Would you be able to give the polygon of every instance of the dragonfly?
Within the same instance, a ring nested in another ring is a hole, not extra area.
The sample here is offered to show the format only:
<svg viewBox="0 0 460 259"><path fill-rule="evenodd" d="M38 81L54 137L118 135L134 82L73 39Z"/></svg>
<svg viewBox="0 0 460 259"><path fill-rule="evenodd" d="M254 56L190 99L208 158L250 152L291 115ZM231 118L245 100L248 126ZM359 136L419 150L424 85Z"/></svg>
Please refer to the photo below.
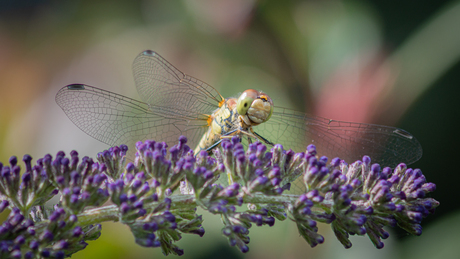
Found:
<svg viewBox="0 0 460 259"><path fill-rule="evenodd" d="M267 94L253 89L244 91L238 98L225 98L212 86L182 72L154 51L145 50L135 58L132 68L136 87L142 101L84 84L71 84L60 89L55 98L57 103L75 125L90 136L111 146L123 144L134 147L136 142L151 139L164 141L170 146L174 145L181 134L187 137L189 146L196 147L195 154L201 150L210 150L218 145L222 139L236 134L249 141L258 140L267 145L282 144L285 149L291 149L296 152L304 152L309 144L315 144L318 154L332 158L339 157L349 163L359 160L365 155L371 156L373 162L386 166L393 167L400 163L412 164L422 156L422 147L413 135L403 129L387 126L334 120L306 114L302 112L276 106Z"/></svg>

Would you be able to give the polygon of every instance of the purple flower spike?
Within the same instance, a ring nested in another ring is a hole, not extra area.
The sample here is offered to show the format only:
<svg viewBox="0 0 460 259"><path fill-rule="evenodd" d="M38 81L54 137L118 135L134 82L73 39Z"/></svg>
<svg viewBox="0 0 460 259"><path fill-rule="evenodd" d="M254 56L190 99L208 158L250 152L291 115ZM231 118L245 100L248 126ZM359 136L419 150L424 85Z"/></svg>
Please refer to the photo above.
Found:
<svg viewBox="0 0 460 259"><path fill-rule="evenodd" d="M115 157L116 156L120 153L121 150L120 147L116 146L112 147L109 149L109 152L111 152L111 155Z"/></svg>
<svg viewBox="0 0 460 259"><path fill-rule="evenodd" d="M86 201L90 199L91 198L91 194L88 192L86 191L81 194L81 199L84 201Z"/></svg>
<svg viewBox="0 0 460 259"><path fill-rule="evenodd" d="M154 149L156 142L157 141L151 140L147 140L143 143L146 145L146 148L153 149Z"/></svg>
<svg viewBox="0 0 460 259"><path fill-rule="evenodd" d="M140 180L137 179L132 182L132 187L136 189L140 188L143 184L144 183Z"/></svg>
<svg viewBox="0 0 460 259"><path fill-rule="evenodd" d="M50 257L50 251L48 250L44 250L42 251L41 252L41 257L42 255L45 259L46 258Z"/></svg>
<svg viewBox="0 0 460 259"><path fill-rule="evenodd" d="M45 230L41 236L40 235L40 240L45 240L49 242L53 240L54 236L53 233L48 230Z"/></svg>
<svg viewBox="0 0 460 259"><path fill-rule="evenodd" d="M10 254L11 258L16 258L20 259L22 256L21 251L19 250L12 250Z"/></svg>
<svg viewBox="0 0 460 259"><path fill-rule="evenodd" d="M0 212L10 207L11 214L0 227L0 236L7 237L12 233L17 233L4 242L0 242L0 251L11 257L25 258L40 257L62 258L69 252L84 248L87 244L82 240L95 240L100 234L100 226L86 225L87 220L79 219L74 215L84 215L88 209L106 206L109 198L117 209L109 210L110 218L117 217L131 228L137 243L146 247L162 247L163 252L178 254L184 253L173 243L184 233L204 234L201 217L196 214L197 205L225 218L223 233L231 244L246 253L249 249L249 228L262 225L272 226L276 219L283 220L289 217L296 224L300 235L313 247L325 241L319 233L317 222L330 223L339 241L346 247L352 247L348 236L367 234L376 247L383 247L381 240L389 237L383 227L399 225L412 234L421 234L421 220L433 211L440 204L428 195L435 190L435 185L427 181L420 170L409 169L402 163L393 171L371 163L371 158L367 156L349 165L338 158L317 157L317 153L323 154L328 152L309 145L304 153L296 153L277 144L268 152L265 144L254 142L246 149L238 135L225 140L210 153L201 150L197 156L186 144L188 139L181 135L177 145L171 148L168 156L166 142L152 141L138 142L136 157L131 164L126 156L127 146L120 145L98 154L98 163L87 157L79 159L77 152L72 151L69 158L61 151L53 158L49 154L32 165L30 156L24 156L25 172L20 172L16 157L12 157L7 165L0 164L0 195L4 201L0 201ZM54 212L45 215L44 227L35 227L33 219L42 216L34 210L31 219L25 220L22 214L34 205L29 201L46 202L58 189L62 194L60 206L54 206ZM226 180L227 173L232 176L234 184L227 185ZM236 206L242 206L246 202L248 209L236 210ZM281 194L291 186L295 187L288 194ZM167 230L169 237L156 232Z"/></svg>
<svg viewBox="0 0 460 259"><path fill-rule="evenodd" d="M238 183L233 183L233 184L229 186L231 188L235 190L239 190L240 186Z"/></svg>
<svg viewBox="0 0 460 259"><path fill-rule="evenodd" d="M253 166L256 167L261 167L262 166L262 162L260 160L256 159L255 161L254 159Z"/></svg>
<svg viewBox="0 0 460 259"><path fill-rule="evenodd" d="M334 167L340 166L341 160L341 159L337 157L331 160L331 166Z"/></svg>
<svg viewBox="0 0 460 259"><path fill-rule="evenodd" d="M262 154L266 152L267 148L266 146L262 144L263 145L258 145L257 148L257 152L258 154Z"/></svg>
<svg viewBox="0 0 460 259"><path fill-rule="evenodd" d="M2 171L1 176L4 178L9 178L11 173L10 168L11 167L6 166L2 168Z"/></svg>
<svg viewBox="0 0 460 259"><path fill-rule="evenodd" d="M175 162L177 160L179 152L180 151L178 146L176 145L172 147L171 147L169 151L171 155L171 156Z"/></svg>
<svg viewBox="0 0 460 259"><path fill-rule="evenodd" d="M281 168L275 167L269 172L268 176L270 179L275 177L279 177L281 176L280 169Z"/></svg>
<svg viewBox="0 0 460 259"><path fill-rule="evenodd" d="M10 156L9 162L11 167L15 167L16 166L18 161L16 156L12 156L11 158Z"/></svg>
<svg viewBox="0 0 460 259"><path fill-rule="evenodd" d="M275 144L273 148L273 149L278 150L283 150L283 146L280 144Z"/></svg>
<svg viewBox="0 0 460 259"><path fill-rule="evenodd" d="M133 173L133 172L135 168L134 164L131 162L127 164L126 167L127 173L131 173L129 174Z"/></svg>
<svg viewBox="0 0 460 259"><path fill-rule="evenodd" d="M244 154L244 147L241 143L237 142L239 143L234 143L234 149L235 151L238 150L242 151Z"/></svg>
<svg viewBox="0 0 460 259"><path fill-rule="evenodd" d="M433 183L427 183L423 185L422 188L424 191L429 192L434 192L436 189L436 185Z"/></svg>
<svg viewBox="0 0 460 259"><path fill-rule="evenodd" d="M185 136L181 135L179 138L179 142L182 146L183 145L187 143L187 138Z"/></svg>
<svg viewBox="0 0 460 259"><path fill-rule="evenodd" d="M323 162L323 164L326 164L328 160L328 157L324 156L323 156L321 157L320 157L319 161Z"/></svg>
<svg viewBox="0 0 460 259"><path fill-rule="evenodd" d="M63 240L59 241L53 246L54 251L55 250L67 249L69 247L69 243L67 241Z"/></svg>
<svg viewBox="0 0 460 259"><path fill-rule="evenodd" d="M154 148L156 151L160 151L164 148L164 144L160 142L156 142L158 143L155 143Z"/></svg>
<svg viewBox="0 0 460 259"><path fill-rule="evenodd" d="M392 171L390 167L386 167L382 170L381 175L381 179L386 179L384 180L389 179L387 178L391 175L391 171Z"/></svg>
<svg viewBox="0 0 460 259"><path fill-rule="evenodd" d="M279 178L273 178L271 181L271 182L273 186L277 186L281 183L281 179Z"/></svg>
<svg viewBox="0 0 460 259"><path fill-rule="evenodd" d="M255 175L258 176L263 176L264 174L264 173L263 169L257 168L254 172Z"/></svg>
<svg viewBox="0 0 460 259"><path fill-rule="evenodd" d="M65 167L69 167L67 166L71 163L70 162L69 158L65 157L66 158L61 159L61 164Z"/></svg>
<svg viewBox="0 0 460 259"><path fill-rule="evenodd" d="M53 257L57 259L61 259L65 258L65 253L62 251L58 251L54 253L53 256Z"/></svg>
<svg viewBox="0 0 460 259"><path fill-rule="evenodd" d="M258 157L254 154L250 154L248 158L249 162L253 163L257 158Z"/></svg>
<svg viewBox="0 0 460 259"><path fill-rule="evenodd" d="M80 194L81 190L81 188L79 187L75 187L72 189L72 193L78 195Z"/></svg>
<svg viewBox="0 0 460 259"><path fill-rule="evenodd" d="M25 240L24 236L20 235L19 236L18 235L14 241L14 244L19 245L19 246L25 243L26 240Z"/></svg>
<svg viewBox="0 0 460 259"><path fill-rule="evenodd" d="M17 179L19 178L20 168L20 167L16 165L12 167L13 174L16 180Z"/></svg>
<svg viewBox="0 0 460 259"><path fill-rule="evenodd" d="M380 171L380 165L378 164L373 164L371 167L371 169L373 172L378 174Z"/></svg>
<svg viewBox="0 0 460 259"><path fill-rule="evenodd" d="M49 220L52 221L57 221L59 219L60 215L58 212L54 211L49 217Z"/></svg>
<svg viewBox="0 0 460 259"><path fill-rule="evenodd" d="M199 156L203 157L204 158L208 157L208 152L206 150L202 150L201 152L200 150Z"/></svg>
<svg viewBox="0 0 460 259"><path fill-rule="evenodd" d="M262 185L266 184L269 180L267 177L263 176L259 177L257 177L255 181L256 182L260 185Z"/></svg>
<svg viewBox="0 0 460 259"><path fill-rule="evenodd" d="M32 161L32 157L29 155L27 154L23 156L23 162L25 163L26 167L26 172L28 172L32 170L31 161Z"/></svg>
<svg viewBox="0 0 460 259"><path fill-rule="evenodd" d="M249 247L246 245L243 245L240 247L239 248L242 253L247 253L249 251Z"/></svg>
<svg viewBox="0 0 460 259"><path fill-rule="evenodd" d="M18 225L22 223L24 219L24 216L18 212L17 213L19 214L15 214L10 220L11 225L14 226Z"/></svg>
<svg viewBox="0 0 460 259"><path fill-rule="evenodd" d="M78 195L72 194L70 197L70 203L72 204L76 204L78 201Z"/></svg>
<svg viewBox="0 0 460 259"><path fill-rule="evenodd" d="M316 166L318 161L316 157L312 156L314 157L310 157L308 160L309 166L313 167Z"/></svg>
<svg viewBox="0 0 460 259"><path fill-rule="evenodd" d="M176 220L175 216L170 212L169 211L165 211L163 215L166 220L172 223L173 222L177 221Z"/></svg>
<svg viewBox="0 0 460 259"><path fill-rule="evenodd" d="M126 153L128 150L128 146L123 144L121 145L120 146L120 147L122 154L126 154Z"/></svg>
<svg viewBox="0 0 460 259"><path fill-rule="evenodd" d="M231 143L234 145L241 143L240 142L240 138L238 136L234 135L231 139Z"/></svg>
<svg viewBox="0 0 460 259"><path fill-rule="evenodd" d="M147 212L146 210L142 208L143 209L139 209L137 213L137 215L141 216L140 217L144 216Z"/></svg>
<svg viewBox="0 0 460 259"><path fill-rule="evenodd" d="M244 152L240 152L236 151L234 154L234 155L236 158L237 162L241 163L242 165L246 160L246 155L245 157Z"/></svg>
<svg viewBox="0 0 460 259"><path fill-rule="evenodd" d="M183 166L183 169L188 171L192 170L194 166L193 165L192 163L187 163L189 162L185 163Z"/></svg>
<svg viewBox="0 0 460 259"><path fill-rule="evenodd" d="M228 151L232 149L233 147L231 143L227 140L226 139L222 141L221 146L223 150Z"/></svg>
<svg viewBox="0 0 460 259"><path fill-rule="evenodd" d="M78 237L82 235L83 233L82 228L79 226L78 226L74 228L72 232L72 236L74 237Z"/></svg>
<svg viewBox="0 0 460 259"><path fill-rule="evenodd" d="M214 173L213 175L212 171L207 170L203 175L204 179L207 180L208 180L214 177Z"/></svg>
<svg viewBox="0 0 460 259"><path fill-rule="evenodd" d="M126 214L130 209L130 206L126 203L122 203L120 206L120 210L122 214Z"/></svg>
<svg viewBox="0 0 460 259"><path fill-rule="evenodd" d="M35 240L32 240L29 245L29 248L33 250L37 250L39 247L39 242Z"/></svg>
<svg viewBox="0 0 460 259"><path fill-rule="evenodd" d="M364 156L362 160L364 164L365 164L369 165L371 161L370 157L368 156Z"/></svg>
<svg viewBox="0 0 460 259"><path fill-rule="evenodd" d="M315 145L311 144L307 146L306 152L311 155L315 156L317 154Z"/></svg>
<svg viewBox="0 0 460 259"><path fill-rule="evenodd" d="M135 208L139 209L143 208L143 201L141 200L134 202L133 205Z"/></svg>
<svg viewBox="0 0 460 259"><path fill-rule="evenodd" d="M2 200L0 203L0 213L4 211L4 209L8 207L9 206L9 202L6 200Z"/></svg>
<svg viewBox="0 0 460 259"><path fill-rule="evenodd" d="M121 195L120 193L119 199L121 203L127 202L128 200L128 198L127 194L123 193Z"/></svg>
<svg viewBox="0 0 460 259"><path fill-rule="evenodd" d="M286 153L286 163L289 163L294 155L295 155L295 152L291 149L289 149Z"/></svg>
<svg viewBox="0 0 460 259"><path fill-rule="evenodd" d="M134 194L130 194L128 197L128 201L132 203L133 203L139 198Z"/></svg>
<svg viewBox="0 0 460 259"><path fill-rule="evenodd" d="M28 172L27 172L23 174L22 177L22 181L24 184L28 184L31 178L31 174Z"/></svg>
<svg viewBox="0 0 460 259"><path fill-rule="evenodd" d="M256 152L257 151L257 147L258 147L257 143L252 143L248 145L248 149L247 150L248 154L252 154Z"/></svg>
<svg viewBox="0 0 460 259"><path fill-rule="evenodd" d="M59 212L59 215L65 215L66 212L64 211L66 210L61 207L57 207L57 209L55 206L55 210L58 214Z"/></svg>

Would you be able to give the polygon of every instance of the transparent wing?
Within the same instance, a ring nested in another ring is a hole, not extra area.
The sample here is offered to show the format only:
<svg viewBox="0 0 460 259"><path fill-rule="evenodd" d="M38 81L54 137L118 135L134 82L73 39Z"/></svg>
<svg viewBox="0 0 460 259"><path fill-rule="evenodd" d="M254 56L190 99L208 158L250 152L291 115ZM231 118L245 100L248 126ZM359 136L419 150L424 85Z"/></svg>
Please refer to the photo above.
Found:
<svg viewBox="0 0 460 259"><path fill-rule="evenodd" d="M160 106L166 108L172 108L181 110L184 114L200 112L207 114L211 114L224 99L213 87L197 79L183 73L176 68L154 51L146 50L138 55L134 61L133 66L133 72L136 86L141 99L148 104L154 106Z"/></svg>
<svg viewBox="0 0 460 259"><path fill-rule="evenodd" d="M186 112L178 108L170 108L158 106L154 106L114 93L86 85L78 84L72 84L64 87L60 89L56 96L56 101L73 123L84 132L98 140L111 146L125 144L129 147L131 151L134 150L134 146L137 141L143 141L147 139L152 139L160 141L164 141L170 146L176 144L180 135L184 135L188 137L190 146L194 147L198 142L207 127L207 116L198 111L193 112L189 111Z"/></svg>
<svg viewBox="0 0 460 259"><path fill-rule="evenodd" d="M332 120L316 116L309 116L303 113L280 107L275 107L274 112L270 120L253 128L256 132L273 143L278 143L283 145L287 149L292 149L296 152L304 152L307 145L314 144L317 148L318 154L327 156L331 159L337 157L339 157L349 163L359 160L365 155L370 156L373 163L378 163L382 166L387 166L394 167L400 163L412 164L422 156L422 149L420 143L408 132L397 128L386 126L370 124L348 122Z"/></svg>
<svg viewBox="0 0 460 259"><path fill-rule="evenodd" d="M148 50L138 55L133 64L133 72L136 86L139 94L144 102L140 102L130 98L90 86L78 84L70 85L63 88L56 94L56 101L72 121L84 132L100 141L112 146L126 143L132 150L136 142L151 139L164 141L170 146L176 143L178 136L185 135L189 140L188 144L193 148L197 145L207 126L208 115L214 111L224 99L213 87L199 80L184 74L155 52Z"/></svg>

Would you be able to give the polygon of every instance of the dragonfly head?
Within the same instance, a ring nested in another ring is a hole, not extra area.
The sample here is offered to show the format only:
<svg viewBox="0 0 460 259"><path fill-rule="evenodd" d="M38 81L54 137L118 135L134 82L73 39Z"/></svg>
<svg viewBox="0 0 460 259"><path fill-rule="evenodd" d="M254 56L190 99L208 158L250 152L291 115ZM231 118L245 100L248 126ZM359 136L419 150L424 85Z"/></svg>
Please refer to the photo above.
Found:
<svg viewBox="0 0 460 259"><path fill-rule="evenodd" d="M270 97L264 93L252 89L248 89L242 93L238 99L237 104L237 111L239 115L243 116L247 116L251 122L255 124L259 124L264 122L268 120L271 116L273 111L273 103Z"/></svg>

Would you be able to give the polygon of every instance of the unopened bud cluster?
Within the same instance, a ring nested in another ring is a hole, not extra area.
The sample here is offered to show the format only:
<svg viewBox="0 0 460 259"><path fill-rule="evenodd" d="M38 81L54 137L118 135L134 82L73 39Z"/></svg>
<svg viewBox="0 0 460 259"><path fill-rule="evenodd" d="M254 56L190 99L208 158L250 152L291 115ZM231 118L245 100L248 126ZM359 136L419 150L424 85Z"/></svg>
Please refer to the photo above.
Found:
<svg viewBox="0 0 460 259"><path fill-rule="evenodd" d="M286 151L281 145L275 145L269 152L264 144L258 143L249 144L246 150L237 137L225 141L209 155L205 150L196 155L186 144L187 138L179 137L179 143L168 150L164 142L147 141L137 143L134 162L127 162L127 147L123 145L99 153L96 162L86 156L79 160L78 152L72 151L69 158L63 152L59 152L54 159L49 154L32 165L32 158L26 154L23 159L26 169L22 171L15 156L11 158L8 165L0 164L0 211L9 210L10 214L0 227L0 257L25 258L65 258L86 247L86 241L97 239L101 233L101 221L118 221L129 226L137 244L146 247L160 247L164 254L181 255L185 252L175 244L186 233L203 236L202 217L195 212L200 207L221 218L223 224L222 233L231 246L235 246L242 252L249 251L249 229L253 226L274 225L276 220L290 219L296 224L300 235L313 247L324 242L324 237L318 233L317 222L330 224L335 235L345 248L351 247L349 235L367 235L377 248L383 248L382 240L390 236L383 228L387 226L398 226L415 235L421 235L421 221L438 206L439 202L426 196L435 189L435 184L427 182L420 169L412 170L403 163L392 169L373 164L367 156L351 164L337 158L317 157L315 146L309 145L304 153L295 153L291 150ZM45 203L57 195L59 201L54 206L46 207ZM292 188L294 182L302 185L301 191Z"/></svg>

